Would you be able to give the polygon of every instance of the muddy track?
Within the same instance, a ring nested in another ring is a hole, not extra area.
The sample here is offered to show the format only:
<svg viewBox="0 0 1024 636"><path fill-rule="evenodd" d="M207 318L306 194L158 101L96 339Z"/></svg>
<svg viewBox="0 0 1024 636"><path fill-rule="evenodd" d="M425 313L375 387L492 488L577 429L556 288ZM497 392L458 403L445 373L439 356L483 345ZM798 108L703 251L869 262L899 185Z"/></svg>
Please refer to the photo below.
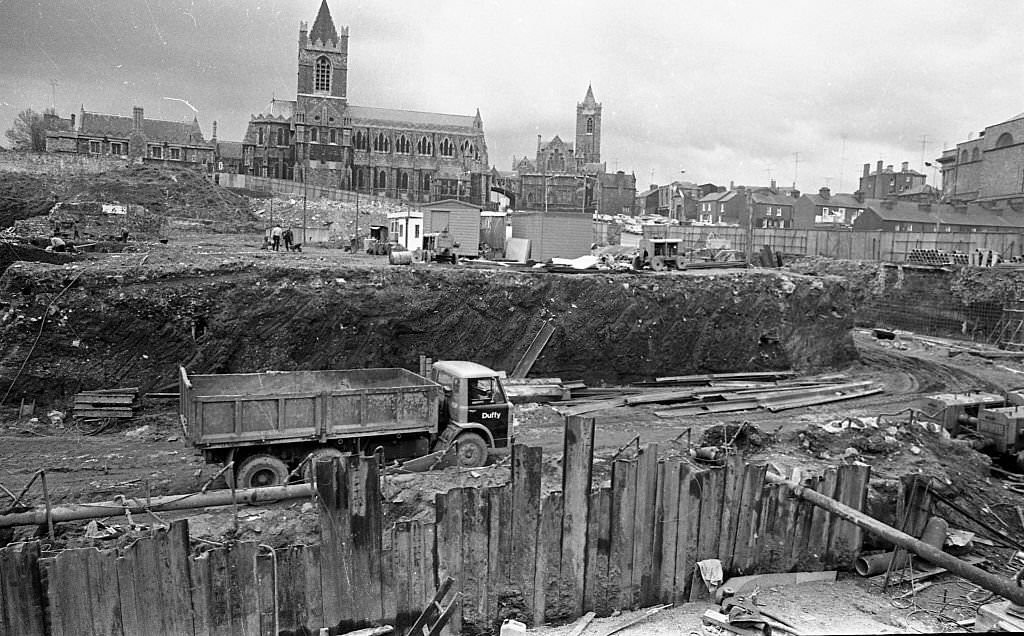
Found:
<svg viewBox="0 0 1024 636"><path fill-rule="evenodd" d="M859 346L860 359L862 364L884 375L887 393L905 395L940 392L953 392L971 390L984 390L997 391L1002 388L985 378L964 369L955 361L945 364L921 358L908 353L888 350L875 346Z"/></svg>

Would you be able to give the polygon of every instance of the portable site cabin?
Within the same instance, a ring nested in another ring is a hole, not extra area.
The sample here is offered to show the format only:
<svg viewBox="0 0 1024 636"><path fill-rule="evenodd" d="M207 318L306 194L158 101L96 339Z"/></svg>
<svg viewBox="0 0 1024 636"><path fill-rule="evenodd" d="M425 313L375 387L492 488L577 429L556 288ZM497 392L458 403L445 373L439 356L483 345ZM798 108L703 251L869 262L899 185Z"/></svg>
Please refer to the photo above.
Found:
<svg viewBox="0 0 1024 636"><path fill-rule="evenodd" d="M593 215L574 211L563 211L519 210L512 213L512 237L530 240L531 248L529 258L540 263L555 257L566 258L574 258L591 253L591 247L594 241Z"/></svg>
<svg viewBox="0 0 1024 636"><path fill-rule="evenodd" d="M480 239L481 223L481 208L468 202L449 199L423 205L421 209L423 217L423 231L427 234L433 234L438 233L447 228L457 246L456 253L461 256L478 256Z"/></svg>
<svg viewBox="0 0 1024 636"><path fill-rule="evenodd" d="M422 238L424 231L424 216L422 211L406 208L395 212L389 212L387 216L391 238L408 250L412 251L422 247Z"/></svg>

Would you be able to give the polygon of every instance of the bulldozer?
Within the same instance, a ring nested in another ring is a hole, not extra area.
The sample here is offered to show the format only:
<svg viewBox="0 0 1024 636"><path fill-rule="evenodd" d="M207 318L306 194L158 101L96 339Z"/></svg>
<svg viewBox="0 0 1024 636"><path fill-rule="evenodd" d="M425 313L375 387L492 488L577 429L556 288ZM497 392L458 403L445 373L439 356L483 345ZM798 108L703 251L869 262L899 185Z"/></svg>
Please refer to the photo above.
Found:
<svg viewBox="0 0 1024 636"><path fill-rule="evenodd" d="M640 270L647 266L654 271L664 271L668 269L685 269L685 261L684 254L681 248L682 239L674 238L645 238L640 240L637 253L633 260L633 269Z"/></svg>

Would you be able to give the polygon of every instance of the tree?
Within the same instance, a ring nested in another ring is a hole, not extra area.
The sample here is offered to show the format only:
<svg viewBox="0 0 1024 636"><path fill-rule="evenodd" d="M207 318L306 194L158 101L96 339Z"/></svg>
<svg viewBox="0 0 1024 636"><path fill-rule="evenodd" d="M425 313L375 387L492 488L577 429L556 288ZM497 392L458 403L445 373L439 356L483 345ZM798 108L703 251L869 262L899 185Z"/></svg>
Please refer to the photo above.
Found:
<svg viewBox="0 0 1024 636"><path fill-rule="evenodd" d="M53 108L48 108L41 114L30 109L26 109L20 112L16 117L12 128L6 131L6 137L13 145L13 150L41 152L46 150L46 130L55 130L70 129L70 124L65 120L61 120Z"/></svg>

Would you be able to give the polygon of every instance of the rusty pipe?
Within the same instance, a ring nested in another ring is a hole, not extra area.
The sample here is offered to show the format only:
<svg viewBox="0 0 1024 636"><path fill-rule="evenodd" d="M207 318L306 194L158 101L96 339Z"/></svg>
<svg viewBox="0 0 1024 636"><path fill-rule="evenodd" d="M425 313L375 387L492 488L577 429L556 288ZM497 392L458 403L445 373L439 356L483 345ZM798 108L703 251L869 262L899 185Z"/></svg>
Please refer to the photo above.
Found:
<svg viewBox="0 0 1024 636"><path fill-rule="evenodd" d="M195 509L199 508L230 505L236 501L240 504L256 505L285 500L307 498L313 495L313 488L308 482L303 484L244 489L235 491L225 490L147 498L125 498L123 502L111 501L51 507L49 517L54 523L95 518L114 517L129 513L137 513ZM0 528L29 525L41 525L49 522L46 507L23 512L0 515Z"/></svg>
<svg viewBox="0 0 1024 636"><path fill-rule="evenodd" d="M800 498L919 556L933 564L947 570L1019 605L1024 606L1024 589L1011 580L983 570L877 520L864 513L772 472L767 472L765 479L768 483L776 484L784 487Z"/></svg>

